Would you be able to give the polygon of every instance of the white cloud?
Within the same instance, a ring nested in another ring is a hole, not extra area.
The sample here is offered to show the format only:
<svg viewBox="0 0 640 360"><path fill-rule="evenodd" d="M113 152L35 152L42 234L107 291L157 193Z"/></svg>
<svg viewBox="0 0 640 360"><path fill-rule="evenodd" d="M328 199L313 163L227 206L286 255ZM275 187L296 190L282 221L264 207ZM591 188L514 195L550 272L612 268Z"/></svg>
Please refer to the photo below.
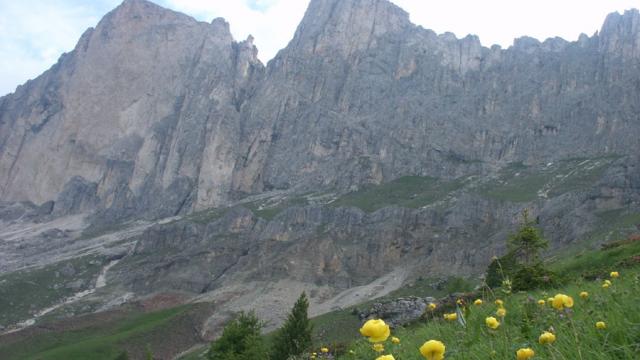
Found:
<svg viewBox="0 0 640 360"><path fill-rule="evenodd" d="M423 0L391 0L396 4L409 12L412 22L440 33L450 31L460 38L470 34L478 35L484 47L498 44L505 48L512 45L514 38L526 35L543 41L547 38L558 36L570 41L576 40L581 32L591 35L600 28L607 14L616 11L640 7L640 0L538 0L534 1L512 0L451 0L445 1Z"/></svg>
<svg viewBox="0 0 640 360"><path fill-rule="evenodd" d="M163 4L175 10L187 13L202 21L209 21L217 17L222 17L230 23L230 29L236 40L244 40L250 35L254 36L256 45L259 51L259 58L265 63L276 55L277 51L284 47L292 37L298 24L302 18L308 4L308 0L235 0L231 1L225 0L216 1L210 0L164 0Z"/></svg>
<svg viewBox="0 0 640 360"><path fill-rule="evenodd" d="M478 35L485 47L497 43L504 47L511 45L514 38L527 35L543 40L548 37L560 36L568 40L575 40L582 31L590 35L600 28L605 17L608 13L640 6L640 0L482 0L451 0L447 1L425 0L391 0L410 13L413 22L438 33L451 31L461 38L470 33ZM87 27L94 26L105 13L117 5L122 0L31 0L27 1L1 0L0 5L0 96L14 90L17 85L37 76L55 63L62 52L72 50L79 37ZM273 58L278 51L287 45L303 15L309 0L153 0L166 7L186 13L200 20L209 22L216 17L224 17L230 24L231 30L236 40L245 40L249 34L254 36L260 59L265 62Z"/></svg>
<svg viewBox="0 0 640 360"><path fill-rule="evenodd" d="M29 1L3 1L0 5L0 96L15 90L16 86L36 77L54 64L63 52L72 50L83 31L87 28L95 25L103 14L96 11L98 2L102 7L116 5L118 0L103 0L90 3L82 1L70 2L47 0L33 0Z"/></svg>

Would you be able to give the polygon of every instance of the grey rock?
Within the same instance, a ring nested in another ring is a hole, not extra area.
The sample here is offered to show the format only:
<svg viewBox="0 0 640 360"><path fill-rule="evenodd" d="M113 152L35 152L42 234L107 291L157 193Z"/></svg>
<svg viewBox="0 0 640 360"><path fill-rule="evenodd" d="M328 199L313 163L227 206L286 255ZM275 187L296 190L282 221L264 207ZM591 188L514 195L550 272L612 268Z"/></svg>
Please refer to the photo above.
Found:
<svg viewBox="0 0 640 360"><path fill-rule="evenodd" d="M320 301L403 268L411 277L426 274L475 276L483 270L491 257L504 251L504 240L517 224L520 211L529 208L551 241L553 251L581 241L601 226L604 211L638 212L640 205L640 131L639 12L634 10L608 16L599 33L570 42L555 38L540 41L523 36L507 49L483 47L476 36L440 35L411 23L407 13L386 0L312 0L292 40L265 67L258 59L252 37L235 42L224 18L205 23L142 0L127 0L84 33L73 51L62 56L52 68L0 100L0 222L14 226L0 244L7 251L1 267L14 270L42 254L54 255L68 248L86 249L123 259L109 271L110 289L143 296L162 291L179 291L189 295L218 294L230 303L237 284L270 283L304 284L323 291ZM335 207L322 201L309 205L284 205L274 217L261 217L248 199L279 195L293 197L312 192L340 195L410 175L466 182L443 200L416 209L388 206L369 213L355 207ZM538 171L571 158L607 159L607 165L591 179L555 193L543 189L526 201L501 200L482 193L482 186L501 179L515 164ZM17 226L36 227L33 222L66 221L74 214L88 215L94 234L108 234L85 239L63 230L35 231L20 241ZM215 207L222 215L203 220L191 218L194 212ZM411 301L397 305L414 315L422 305ZM289 304L279 303L269 310L281 311ZM139 229L127 234L126 225Z"/></svg>

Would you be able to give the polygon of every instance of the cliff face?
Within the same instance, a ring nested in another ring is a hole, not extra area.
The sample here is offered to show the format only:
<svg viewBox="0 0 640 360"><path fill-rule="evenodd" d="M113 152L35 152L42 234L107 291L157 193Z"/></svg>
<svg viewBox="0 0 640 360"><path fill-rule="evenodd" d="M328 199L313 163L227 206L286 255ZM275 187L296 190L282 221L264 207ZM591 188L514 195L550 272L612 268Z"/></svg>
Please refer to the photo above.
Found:
<svg viewBox="0 0 640 360"><path fill-rule="evenodd" d="M239 110L264 70L250 39L237 44L231 37L228 24L221 18L207 25L144 1L126 1L102 20L95 29L87 30L72 53L65 54L53 68L3 99L0 113L2 128L0 139L0 196L5 200L28 200L38 204L50 200L66 201L70 196L78 203L73 209L89 211L99 208L118 210L151 210L155 217L199 206L213 206L225 199L230 189L231 175L236 159L239 130Z"/></svg>
<svg viewBox="0 0 640 360"><path fill-rule="evenodd" d="M3 200L75 202L64 207L55 206L57 213L103 210L106 217L140 215L159 217L222 205L245 194L275 189L312 189L321 186L347 190L366 184L386 182L403 175L458 176L489 171L509 162L543 163L563 158L611 153L632 154L640 141L638 121L638 11L609 15L600 34L571 43L555 38L542 43L530 38L518 39L511 49L483 48L475 36L457 39L451 34L439 35L409 23L407 13L385 0L312 1L293 39L265 69L258 60L251 40L235 43L224 20L218 18L208 25L141 0L128 0L104 18L95 29L87 30L72 53L65 54L52 69L2 99L0 111L0 195Z"/></svg>
<svg viewBox="0 0 640 360"><path fill-rule="evenodd" d="M143 296L160 291L177 291L214 300L224 308L254 308L277 321L302 289L310 290L314 312L351 304L384 293L413 275L477 274L499 252L525 206L538 218L555 251L573 244L604 241L620 227L633 232L640 212L640 171L637 165L640 144L640 14L636 9L608 16L600 32L574 42L520 38L508 49L482 47L477 37L456 38L451 34L439 35L410 23L407 13L385 0L313 0L291 42L265 67L257 60L252 38L236 43L223 19L202 23L142 0L127 0L81 37L77 47L47 72L0 100L0 219L9 229L0 233L0 271L4 272L93 254L120 259L106 278L109 284L96 302L112 304L133 294ZM89 229L72 214L89 215L94 226ZM123 220L151 221L124 225Z"/></svg>

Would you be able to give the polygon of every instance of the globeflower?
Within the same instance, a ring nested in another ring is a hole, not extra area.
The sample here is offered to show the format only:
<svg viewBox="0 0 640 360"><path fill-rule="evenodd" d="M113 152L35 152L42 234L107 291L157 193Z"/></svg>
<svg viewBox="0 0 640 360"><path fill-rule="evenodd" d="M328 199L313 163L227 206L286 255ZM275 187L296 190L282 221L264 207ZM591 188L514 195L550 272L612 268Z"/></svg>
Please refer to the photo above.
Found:
<svg viewBox="0 0 640 360"><path fill-rule="evenodd" d="M394 360L396 359L392 356L394 355L383 355L375 359L378 360Z"/></svg>
<svg viewBox="0 0 640 360"><path fill-rule="evenodd" d="M585 291L583 291L578 295L583 299L587 299L589 295L589 293Z"/></svg>
<svg viewBox="0 0 640 360"><path fill-rule="evenodd" d="M484 302L480 299L477 299L474 301L474 305L482 305L483 303Z"/></svg>
<svg viewBox="0 0 640 360"><path fill-rule="evenodd" d="M597 321L595 325L597 329L606 329L606 326L605 322L601 321Z"/></svg>
<svg viewBox="0 0 640 360"><path fill-rule="evenodd" d="M616 271L614 271L610 273L610 277L613 278L617 278L619 277L619 273Z"/></svg>
<svg viewBox="0 0 640 360"><path fill-rule="evenodd" d="M437 305L434 303L429 303L428 307L430 311L431 310L432 311L436 309Z"/></svg>
<svg viewBox="0 0 640 360"><path fill-rule="evenodd" d="M377 343L372 346L372 347L374 351L378 352L382 352L384 351L384 347L383 344L379 343Z"/></svg>
<svg viewBox="0 0 640 360"><path fill-rule="evenodd" d="M423 357L428 360L442 360L444 357L445 349L445 345L441 341L435 340L429 340L422 345L419 350Z"/></svg>
<svg viewBox="0 0 640 360"><path fill-rule="evenodd" d="M444 314L444 319L449 321L453 321L457 320L457 313L450 313L448 314Z"/></svg>
<svg viewBox="0 0 640 360"><path fill-rule="evenodd" d="M500 322L494 317L487 317L485 320L486 326L490 328L495 330L496 329L500 326Z"/></svg>
<svg viewBox="0 0 640 360"><path fill-rule="evenodd" d="M400 343L400 339L396 337L392 337L391 341L392 341L393 344L398 344Z"/></svg>
<svg viewBox="0 0 640 360"><path fill-rule="evenodd" d="M495 304L500 307L502 307L504 303L503 302L501 299L497 299L496 301L495 299Z"/></svg>
<svg viewBox="0 0 640 360"><path fill-rule="evenodd" d="M517 358L517 360L526 360L532 358L535 354L535 352L530 348L522 348L518 350L517 350L516 354Z"/></svg>
<svg viewBox="0 0 640 360"><path fill-rule="evenodd" d="M547 303L550 305L552 305L554 299L553 297L549 297L547 300Z"/></svg>
<svg viewBox="0 0 640 360"><path fill-rule="evenodd" d="M384 321L380 319L373 319L368 321L360 328L360 332L363 336L368 337L369 342L375 343L385 341L390 335L390 329L388 325Z"/></svg>
<svg viewBox="0 0 640 360"><path fill-rule="evenodd" d="M544 345L545 344L550 344L556 341L556 337L553 333L545 331L545 332L542 333L539 338L539 343Z"/></svg>
<svg viewBox="0 0 640 360"><path fill-rule="evenodd" d="M543 306L547 305L546 304L546 301L543 299L538 300L538 305Z"/></svg>
<svg viewBox="0 0 640 360"><path fill-rule="evenodd" d="M558 310L562 310L564 307L569 308L573 307L574 301L573 303L573 298L564 294L558 294L553 298L552 305L553 307Z"/></svg>
<svg viewBox="0 0 640 360"><path fill-rule="evenodd" d="M496 315L499 317L505 317L507 312L505 308L500 308L496 311Z"/></svg>
<svg viewBox="0 0 640 360"><path fill-rule="evenodd" d="M323 353L328 353L329 351L330 350L326 347L323 347L319 350Z"/></svg>

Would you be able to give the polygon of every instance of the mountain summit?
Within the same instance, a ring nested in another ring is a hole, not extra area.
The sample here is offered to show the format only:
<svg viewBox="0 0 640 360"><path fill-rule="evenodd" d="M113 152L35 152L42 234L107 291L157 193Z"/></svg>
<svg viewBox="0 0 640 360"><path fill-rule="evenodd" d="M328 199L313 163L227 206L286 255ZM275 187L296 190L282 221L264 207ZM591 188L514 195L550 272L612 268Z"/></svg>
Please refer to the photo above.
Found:
<svg viewBox="0 0 640 360"><path fill-rule="evenodd" d="M380 296L417 277L475 276L483 270L492 256L504 252L504 242L525 207L536 218L554 250L597 243L635 228L640 210L640 71L640 16L637 10L608 16L600 32L571 43L555 37L543 42L523 36L507 49L483 47L475 35L460 39L412 25L406 12L386 0L312 0L291 42L265 66L258 60L253 38L235 41L224 18L206 24L143 0L127 0L84 33L73 51L62 56L55 66L0 100L0 272L43 270L52 273L63 268L102 269L96 272L65 271L71 279L55 289L74 289L88 297L49 298L42 308L80 303L76 312L108 309L131 300L171 294L182 300L212 301L221 312L208 320L204 333L211 335L227 310L254 309L277 325L301 290L309 293L313 314ZM38 315L32 312L1 314L15 323Z"/></svg>

